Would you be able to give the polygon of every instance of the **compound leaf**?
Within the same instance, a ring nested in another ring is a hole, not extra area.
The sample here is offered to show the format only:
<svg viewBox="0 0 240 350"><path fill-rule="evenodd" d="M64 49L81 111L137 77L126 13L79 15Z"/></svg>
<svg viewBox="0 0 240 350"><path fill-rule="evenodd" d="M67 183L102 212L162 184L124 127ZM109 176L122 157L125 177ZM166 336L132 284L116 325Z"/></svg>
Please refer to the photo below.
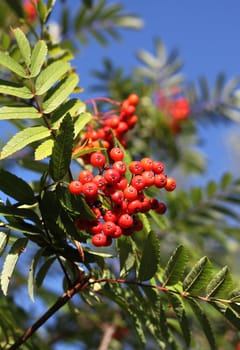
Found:
<svg viewBox="0 0 240 350"><path fill-rule="evenodd" d="M225 266L219 271L209 283L206 289L208 299L210 297L220 297L227 294L229 292L233 285L232 283L232 279L227 266Z"/></svg>
<svg viewBox="0 0 240 350"><path fill-rule="evenodd" d="M27 66L29 66L31 62L31 48L28 40L24 33L20 28L12 29L15 36L16 40L22 56Z"/></svg>
<svg viewBox="0 0 240 350"><path fill-rule="evenodd" d="M5 106L1 108L0 109L0 120L20 119L35 119L40 118L43 116L42 115L36 108L32 107L27 107L17 106L19 107L13 106L15 107L9 106Z"/></svg>
<svg viewBox="0 0 240 350"><path fill-rule="evenodd" d="M27 75L24 68L9 55L7 53L1 52L0 53L0 65L1 65L15 73L21 77L26 78L27 78Z"/></svg>
<svg viewBox="0 0 240 350"><path fill-rule="evenodd" d="M5 94L7 95L19 97L25 99L29 99L33 97L33 94L30 89L25 86L22 86L22 85L10 82L0 79L0 94Z"/></svg>

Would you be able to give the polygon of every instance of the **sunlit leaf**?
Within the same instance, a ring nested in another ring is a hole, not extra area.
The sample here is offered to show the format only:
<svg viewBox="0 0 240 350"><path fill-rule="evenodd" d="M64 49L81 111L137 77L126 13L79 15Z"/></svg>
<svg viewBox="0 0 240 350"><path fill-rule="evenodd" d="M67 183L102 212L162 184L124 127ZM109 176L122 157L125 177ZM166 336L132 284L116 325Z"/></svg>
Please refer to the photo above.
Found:
<svg viewBox="0 0 240 350"><path fill-rule="evenodd" d="M16 40L22 56L27 66L29 66L31 62L31 48L28 40L26 36L23 31L20 28L12 29L15 36Z"/></svg>
<svg viewBox="0 0 240 350"><path fill-rule="evenodd" d="M15 241L10 250L4 262L2 271L1 276L1 287L4 295L7 295L10 280L11 280L16 264L19 258L19 257L25 248L28 242L28 238L19 238L19 239Z"/></svg>
<svg viewBox="0 0 240 350"><path fill-rule="evenodd" d="M9 106L5 106L1 108L0 109L0 120L19 119L37 119L42 117L42 115L36 108L32 107L25 107L21 106L15 107Z"/></svg>
<svg viewBox="0 0 240 350"><path fill-rule="evenodd" d="M52 154L53 144L54 146L54 140L52 139L50 139L45 141L38 146L35 151L35 160L40 160L44 159Z"/></svg>
<svg viewBox="0 0 240 350"><path fill-rule="evenodd" d="M79 80L77 75L76 74L72 74L66 78L57 85L51 92L50 96L47 96L47 98L43 103L43 110L46 114L51 112L54 110L62 103L67 99L77 85Z"/></svg>
<svg viewBox="0 0 240 350"><path fill-rule="evenodd" d="M51 136L50 134L50 130L47 128L43 126L32 126L34 127L29 127L23 130L22 130L13 136L2 149L0 159L3 159L9 156L22 149L26 146L36 141L38 141L47 137Z"/></svg>
<svg viewBox="0 0 240 350"><path fill-rule="evenodd" d="M46 43L42 40L39 40L34 47L32 52L31 63L30 67L31 77L34 77L38 75L43 65L46 60L48 50L47 47Z"/></svg>
<svg viewBox="0 0 240 350"><path fill-rule="evenodd" d="M55 83L70 69L70 65L68 62L60 61L56 61L47 66L36 79L35 90L36 95L41 95L48 91L53 85Z"/></svg>
<svg viewBox="0 0 240 350"><path fill-rule="evenodd" d="M9 55L7 53L1 52L0 53L0 65L1 65L15 73L21 77L26 78L27 78L27 75L24 68Z"/></svg>
<svg viewBox="0 0 240 350"><path fill-rule="evenodd" d="M3 80L0 79L0 93L3 94L19 97L25 99L30 99L33 97L33 93L26 86L22 86L22 85L10 82Z"/></svg>

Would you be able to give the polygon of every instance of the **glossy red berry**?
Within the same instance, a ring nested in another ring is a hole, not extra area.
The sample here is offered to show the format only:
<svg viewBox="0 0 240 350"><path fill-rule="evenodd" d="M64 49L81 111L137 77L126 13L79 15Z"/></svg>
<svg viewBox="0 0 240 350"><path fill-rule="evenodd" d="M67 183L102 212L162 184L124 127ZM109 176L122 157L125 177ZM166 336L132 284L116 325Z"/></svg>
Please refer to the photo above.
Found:
<svg viewBox="0 0 240 350"><path fill-rule="evenodd" d="M128 205L127 209L129 214L134 214L140 212L141 212L142 206L142 204L140 200L136 199L136 200L130 202Z"/></svg>
<svg viewBox="0 0 240 350"><path fill-rule="evenodd" d="M116 185L116 188L119 190L123 190L128 186L128 182L126 178L124 177L122 177Z"/></svg>
<svg viewBox="0 0 240 350"><path fill-rule="evenodd" d="M115 223L111 221L108 221L104 223L103 226L103 231L106 236L112 236L116 229L116 227Z"/></svg>
<svg viewBox="0 0 240 350"><path fill-rule="evenodd" d="M146 186L146 181L142 175L137 175L132 178L131 185L137 189L138 191L142 191Z"/></svg>
<svg viewBox="0 0 240 350"><path fill-rule="evenodd" d="M108 211L107 209L103 216L104 221L109 221L116 222L117 220L117 214L113 211L109 209Z"/></svg>
<svg viewBox="0 0 240 350"><path fill-rule="evenodd" d="M93 180L94 176L90 170L83 170L79 173L78 178L78 180L83 184L90 182Z"/></svg>
<svg viewBox="0 0 240 350"><path fill-rule="evenodd" d="M164 172L164 164L162 162L158 161L154 161L153 164L152 170L153 170L155 174L160 174Z"/></svg>
<svg viewBox="0 0 240 350"><path fill-rule="evenodd" d="M98 247L102 246L106 246L108 242L107 237L107 236L101 233L97 233L99 234L95 234L92 238L92 244Z"/></svg>
<svg viewBox="0 0 240 350"><path fill-rule="evenodd" d="M121 236L122 234L122 229L119 225L115 225L116 227L116 228L111 237L113 238L117 238Z"/></svg>
<svg viewBox="0 0 240 350"><path fill-rule="evenodd" d="M106 159L103 153L101 152L95 152L91 154L90 158L90 162L92 166L97 167L103 167L106 161Z"/></svg>
<svg viewBox="0 0 240 350"><path fill-rule="evenodd" d="M128 215L130 214L125 213L120 216L118 220L118 224L121 228L126 229L132 226L133 224L133 220L132 216Z"/></svg>
<svg viewBox="0 0 240 350"><path fill-rule="evenodd" d="M133 222L133 225L134 231L141 231L143 228L143 223L140 219L136 218L135 218Z"/></svg>
<svg viewBox="0 0 240 350"><path fill-rule="evenodd" d="M154 177L154 184L157 188L161 188L165 187L167 182L167 178L165 174L161 173L163 174L156 174Z"/></svg>
<svg viewBox="0 0 240 350"><path fill-rule="evenodd" d="M115 147L111 149L109 155L112 160L117 161L122 161L124 157L124 153L122 149L118 147Z"/></svg>
<svg viewBox="0 0 240 350"><path fill-rule="evenodd" d="M141 175L144 170L144 169L140 161L132 161L129 165L129 169L132 174L137 175Z"/></svg>
<svg viewBox="0 0 240 350"><path fill-rule="evenodd" d="M153 167L153 160L151 158L145 157L146 158L142 158L141 161L140 161L145 171L151 171Z"/></svg>
<svg viewBox="0 0 240 350"><path fill-rule="evenodd" d="M113 164L113 169L114 169L118 170L121 175L125 174L127 169L126 164L122 161L118 160L120 161L115 161Z"/></svg>
<svg viewBox="0 0 240 350"><path fill-rule="evenodd" d="M176 183L175 179L174 179L170 177L168 179L167 177L167 182L165 186L165 189L170 192L174 190L176 187Z"/></svg>
<svg viewBox="0 0 240 350"><path fill-rule="evenodd" d="M96 197L98 193L98 186L93 182L88 182L83 185L82 190L83 194L87 197Z"/></svg>
<svg viewBox="0 0 240 350"><path fill-rule="evenodd" d="M130 185L131 186L126 187L123 191L123 192L125 199L130 200L128 201L132 201L136 199L137 199L138 195L138 192L136 188Z"/></svg>
<svg viewBox="0 0 240 350"><path fill-rule="evenodd" d="M119 181L121 176L119 171L115 169L108 169L107 171L106 169L104 176L106 180L109 184L115 184Z"/></svg>
<svg viewBox="0 0 240 350"><path fill-rule="evenodd" d="M78 194L82 193L82 188L83 186L81 182L76 180L75 181L71 181L68 186L69 190L72 194Z"/></svg>
<svg viewBox="0 0 240 350"><path fill-rule="evenodd" d="M125 198L123 192L121 191L118 191L114 192L111 196L111 198L114 203L122 203L120 202L124 201Z"/></svg>
<svg viewBox="0 0 240 350"><path fill-rule="evenodd" d="M142 173L142 177L144 178L146 185L146 187L149 187L153 185L154 183L154 173L151 171L145 171Z"/></svg>
<svg viewBox="0 0 240 350"><path fill-rule="evenodd" d="M90 229L91 233L96 234L98 234L102 232L103 226L102 222L97 222L96 224L90 227Z"/></svg>
<svg viewBox="0 0 240 350"><path fill-rule="evenodd" d="M105 189L106 185L106 178L105 180L104 176L100 175L96 175L93 179L92 181L97 185L99 189L103 191Z"/></svg>

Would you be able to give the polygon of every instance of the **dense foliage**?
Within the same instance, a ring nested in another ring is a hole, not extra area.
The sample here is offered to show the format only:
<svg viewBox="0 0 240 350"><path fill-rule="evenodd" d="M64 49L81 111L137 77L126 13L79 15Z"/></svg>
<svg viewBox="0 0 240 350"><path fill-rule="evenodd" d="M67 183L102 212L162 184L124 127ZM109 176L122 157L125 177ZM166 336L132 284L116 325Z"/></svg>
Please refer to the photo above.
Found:
<svg viewBox="0 0 240 350"><path fill-rule="evenodd" d="M237 77L226 83L222 74L217 77L215 86L211 92L206 79L202 78L197 86L186 84L180 72L182 64L175 52L168 54L161 39L155 39L153 54L143 49L138 51L139 66L128 76L122 67L116 67L108 58L104 61L102 71L92 70L97 82L91 87L94 92L85 102L81 100L82 88L79 84L79 76L72 62L81 47L94 38L102 45L108 44L108 38L120 39L122 29L141 29L142 21L118 4L103 0L78 2L74 11L69 10L68 1L16 0L0 2L0 110L1 130L7 130L7 137L2 133L0 181L0 252L1 256L0 349L57 349L59 344L71 349L218 349L231 350L240 348L240 289L232 247L239 250L239 226L240 180L229 173L224 174L219 182L211 181L203 188L178 185L177 174L202 174L207 165L202 155L197 151L199 122L239 122L240 104ZM60 10L58 31L53 31L51 19L57 4Z"/></svg>

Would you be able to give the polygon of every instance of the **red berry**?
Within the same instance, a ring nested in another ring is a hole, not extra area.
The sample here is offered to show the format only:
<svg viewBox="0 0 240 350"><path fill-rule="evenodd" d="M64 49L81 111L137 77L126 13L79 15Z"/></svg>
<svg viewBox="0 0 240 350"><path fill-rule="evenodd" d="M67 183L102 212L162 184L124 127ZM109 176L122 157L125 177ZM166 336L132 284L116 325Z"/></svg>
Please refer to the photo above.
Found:
<svg viewBox="0 0 240 350"><path fill-rule="evenodd" d="M138 195L138 192L136 188L130 185L131 186L126 187L123 191L124 196L127 200L132 201L136 199L137 199Z"/></svg>
<svg viewBox="0 0 240 350"><path fill-rule="evenodd" d="M132 178L131 185L137 189L139 191L143 190L144 189L146 185L146 181L142 175L137 175Z"/></svg>
<svg viewBox="0 0 240 350"><path fill-rule="evenodd" d="M123 192L121 191L118 191L114 192L111 196L112 201L115 203L121 203L124 199L125 198Z"/></svg>
<svg viewBox="0 0 240 350"><path fill-rule="evenodd" d="M96 175L93 179L92 181L97 185L99 189L103 191L104 190L106 186L106 182L105 178L101 175Z"/></svg>
<svg viewBox="0 0 240 350"><path fill-rule="evenodd" d="M133 224L133 219L129 214L125 213L120 216L118 220L118 224L121 228L126 229L132 226Z"/></svg>
<svg viewBox="0 0 240 350"><path fill-rule="evenodd" d="M115 147L111 149L109 155L112 160L117 161L122 161L124 157L124 153L121 148L117 147Z"/></svg>
<svg viewBox="0 0 240 350"><path fill-rule="evenodd" d="M116 185L116 188L119 190L123 190L128 186L128 182L126 178L124 177L122 177Z"/></svg>
<svg viewBox="0 0 240 350"><path fill-rule="evenodd" d="M132 161L129 165L129 169L132 174L137 175L141 175L144 170L144 169L140 161Z"/></svg>
<svg viewBox="0 0 240 350"><path fill-rule="evenodd" d="M109 221L116 222L117 220L117 214L113 211L109 209L110 210L106 210L106 212L105 212L103 217L104 221Z"/></svg>
<svg viewBox="0 0 240 350"><path fill-rule="evenodd" d="M78 180L83 184L87 183L92 181L94 177L91 171L89 170L83 170L79 173L78 178Z"/></svg>
<svg viewBox="0 0 240 350"><path fill-rule="evenodd" d="M127 101L128 101L130 105L136 106L139 102L139 96L136 94L133 93L129 95L127 99Z"/></svg>
<svg viewBox="0 0 240 350"><path fill-rule="evenodd" d="M88 182L83 185L82 191L86 197L92 198L97 196L98 192L98 188L96 184L93 182Z"/></svg>
<svg viewBox="0 0 240 350"><path fill-rule="evenodd" d="M115 223L111 221L108 221L104 223L103 226L103 231L106 236L112 236L112 234L116 231L116 227Z"/></svg>
<svg viewBox="0 0 240 350"><path fill-rule="evenodd" d="M135 200L130 202L128 205L127 209L129 214L134 214L140 212L141 212L142 204L143 203L139 200L137 199Z"/></svg>
<svg viewBox="0 0 240 350"><path fill-rule="evenodd" d="M156 174L154 177L154 184L157 188L161 188L165 187L167 182L167 178L165 174L161 173L163 174Z"/></svg>
<svg viewBox="0 0 240 350"><path fill-rule="evenodd" d="M101 233L103 228L103 226L102 222L99 222L95 225L91 226L90 230L94 235L97 234Z"/></svg>
<svg viewBox="0 0 240 350"><path fill-rule="evenodd" d="M112 238L117 238L121 236L122 234L122 229L119 225L115 225L116 227L116 228L112 235Z"/></svg>
<svg viewBox="0 0 240 350"><path fill-rule="evenodd" d="M117 134L122 134L128 131L129 128L127 123L123 121L121 121L116 129L115 129Z"/></svg>
<svg viewBox="0 0 240 350"><path fill-rule="evenodd" d="M90 162L92 166L97 167L103 167L106 161L106 159L104 155L99 151L97 152L95 152L91 154L90 158Z"/></svg>
<svg viewBox="0 0 240 350"><path fill-rule="evenodd" d="M107 236L101 233L97 233L99 234L95 234L92 238L92 244L99 247L100 246L106 246L107 244Z"/></svg>
<svg viewBox="0 0 240 350"><path fill-rule="evenodd" d="M141 161L140 161L145 171L151 171L153 167L153 160L151 158L145 157L146 158L142 158Z"/></svg>
<svg viewBox="0 0 240 350"><path fill-rule="evenodd" d="M68 186L69 190L72 194L78 194L82 193L82 188L83 186L81 182L76 180L75 181L71 181Z"/></svg>
<svg viewBox="0 0 240 350"><path fill-rule="evenodd" d="M165 204L166 203L160 202L158 203L158 207L154 209L156 213L161 214L161 215L165 213L167 210L167 208Z"/></svg>
<svg viewBox="0 0 240 350"><path fill-rule="evenodd" d="M122 161L115 161L113 164L113 169L115 169L119 171L121 175L125 174L127 169L126 164Z"/></svg>
<svg viewBox="0 0 240 350"><path fill-rule="evenodd" d="M115 169L109 169L105 172L104 176L106 180L109 184L115 184L119 181L121 176L119 171Z"/></svg>
<svg viewBox="0 0 240 350"><path fill-rule="evenodd" d="M176 187L176 181L172 178L167 178L167 182L165 186L165 189L170 192L174 190Z"/></svg>
<svg viewBox="0 0 240 350"><path fill-rule="evenodd" d="M151 205L149 199L146 197L144 197L143 202L142 200L141 204L142 202L141 213L146 213L151 209Z"/></svg>
<svg viewBox="0 0 240 350"><path fill-rule="evenodd" d="M158 161L154 161L153 164L152 170L153 170L155 174L160 174L164 172L164 164L162 162Z"/></svg>
<svg viewBox="0 0 240 350"><path fill-rule="evenodd" d="M142 174L143 177L145 181L146 185L146 187L149 187L153 185L154 183L154 173L151 171L144 171Z"/></svg>

